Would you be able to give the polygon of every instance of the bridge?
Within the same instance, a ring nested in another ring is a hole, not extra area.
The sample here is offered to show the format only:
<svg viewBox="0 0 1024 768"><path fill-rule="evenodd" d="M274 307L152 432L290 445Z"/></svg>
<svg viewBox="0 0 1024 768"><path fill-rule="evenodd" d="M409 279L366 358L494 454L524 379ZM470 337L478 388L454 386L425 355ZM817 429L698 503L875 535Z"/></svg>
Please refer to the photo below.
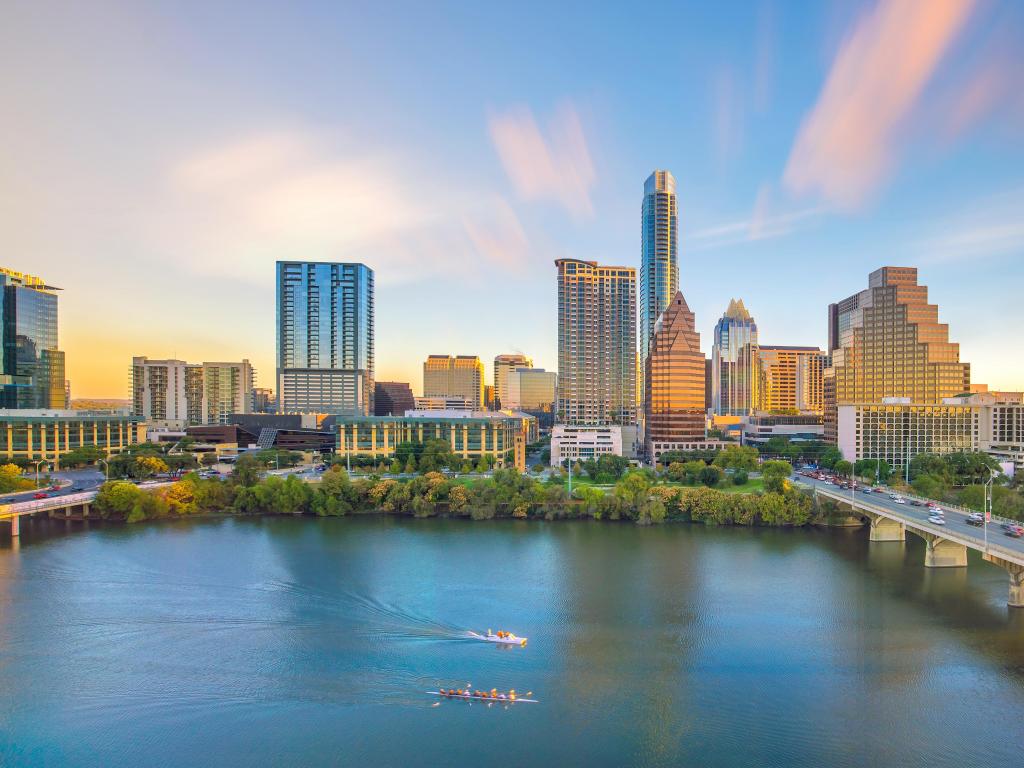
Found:
<svg viewBox="0 0 1024 768"><path fill-rule="evenodd" d="M921 538L926 542L924 566L933 568L944 567L967 567L967 549L979 551L983 560L1003 568L1010 575L1008 606L1024 608L1024 540L1006 536L1001 528L990 523L978 527L967 524L968 511L946 505L941 505L945 513L946 525L937 525L928 521L929 513L927 507L895 502L885 493L863 493L862 489L846 490L808 477L797 477L794 482L811 488L816 497L824 497L850 507L856 516L869 519L870 527L869 540L874 543L905 541L907 530Z"/></svg>
<svg viewBox="0 0 1024 768"><path fill-rule="evenodd" d="M77 492L64 493L59 492L45 498L0 505L0 521L7 521L10 525L10 535L17 538L20 534L20 520L23 516L45 513L53 517L55 513L63 513L63 517L69 518L76 517L88 518L91 506L97 496L99 488ZM149 482L139 484L140 488L147 489L170 485L168 482Z"/></svg>

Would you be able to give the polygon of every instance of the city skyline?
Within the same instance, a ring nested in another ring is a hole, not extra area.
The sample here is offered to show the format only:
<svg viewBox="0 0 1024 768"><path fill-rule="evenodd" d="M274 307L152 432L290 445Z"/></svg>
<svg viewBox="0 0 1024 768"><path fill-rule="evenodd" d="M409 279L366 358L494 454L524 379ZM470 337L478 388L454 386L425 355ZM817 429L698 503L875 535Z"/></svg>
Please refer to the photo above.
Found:
<svg viewBox="0 0 1024 768"><path fill-rule="evenodd" d="M765 1L749 12L715 17L699 6L647 9L628 16L597 8L594 26L579 31L569 8L549 12L543 30L530 23L532 8L511 10L500 25L450 7L451 27L421 41L383 9L264 9L251 37L239 34L233 13L222 9L195 25L186 15L111 3L61 10L67 24L51 25L44 4L4 9L0 37L13 65L3 76L12 118L0 128L7 265L62 286L60 340L75 397L128 397L125 367L131 357L252 360L262 387L273 383L273 262L291 259L366 263L377 275L377 378L419 383L418 364L442 343L487 359L519 350L550 371L556 368L555 302L549 264L558 257L640 268L636 220L638 187L656 167L672 171L677 181L681 283L705 339L730 296L742 297L772 343L826 347L825 307L885 263L917 266L957 337L974 379L998 389L1021 389L1021 374L991 329L1024 321L1012 288L1024 279L1024 149L1019 139L1024 107L1011 82L1024 54L1013 44L1024 27L1024 9L1014 3L950 3L934 14L924 2L866 2L797 9ZM136 30L159 23L165 43L142 48ZM838 131L836 105L849 102L856 138ZM24 88L26 74L45 87L58 71L62 88ZM915 73L906 83L884 77L899 66ZM492 319L494 306L516 314L514 323ZM140 311L175 323L138 322ZM777 298L798 290L799 308ZM458 292L460 302L437 301L444 291Z"/></svg>

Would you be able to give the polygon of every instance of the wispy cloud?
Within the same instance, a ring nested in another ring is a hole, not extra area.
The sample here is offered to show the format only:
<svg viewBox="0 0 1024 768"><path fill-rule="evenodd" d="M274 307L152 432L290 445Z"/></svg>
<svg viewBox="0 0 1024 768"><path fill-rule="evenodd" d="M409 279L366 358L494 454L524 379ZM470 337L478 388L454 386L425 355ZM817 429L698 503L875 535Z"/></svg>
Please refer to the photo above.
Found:
<svg viewBox="0 0 1024 768"><path fill-rule="evenodd" d="M704 251L782 237L809 226L829 209L825 206L802 207L797 209L779 210L777 196L769 185L763 185L759 190L751 215L682 235L684 248L689 251Z"/></svg>
<svg viewBox="0 0 1024 768"><path fill-rule="evenodd" d="M597 178L579 116L573 105L567 104L559 108L548 124L547 139L543 134L531 110L526 107L520 107L506 113L492 115L489 120L489 129L492 141L504 167L517 192L526 200L547 200L559 203L572 215L579 218L592 216L593 212L589 191Z"/></svg>
<svg viewBox="0 0 1024 768"><path fill-rule="evenodd" d="M975 6L974 0L883 0L863 17L840 48L816 105L802 123L784 173L785 185L797 193L815 192L838 206L855 207L862 203L891 170L899 132L946 53L967 22Z"/></svg>
<svg viewBox="0 0 1024 768"><path fill-rule="evenodd" d="M974 262L984 259L1011 256L1024 257L1024 187L991 197L980 202L964 213L950 217L947 222L911 245L910 250L919 264L947 264L965 262Z"/></svg>

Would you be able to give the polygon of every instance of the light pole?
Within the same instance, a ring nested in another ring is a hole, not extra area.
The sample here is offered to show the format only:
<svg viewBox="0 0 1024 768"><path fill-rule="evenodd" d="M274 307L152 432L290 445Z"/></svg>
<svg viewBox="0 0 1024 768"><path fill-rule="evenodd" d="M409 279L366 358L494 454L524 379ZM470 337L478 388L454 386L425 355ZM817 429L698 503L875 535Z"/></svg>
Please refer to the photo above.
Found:
<svg viewBox="0 0 1024 768"><path fill-rule="evenodd" d="M40 486L40 466L44 464L48 464L48 460L45 458L35 463L36 477L36 488L38 489Z"/></svg>
<svg viewBox="0 0 1024 768"><path fill-rule="evenodd" d="M102 463L105 468L105 480L109 482L109 462L105 459L98 459L96 463Z"/></svg>
<svg viewBox="0 0 1024 768"><path fill-rule="evenodd" d="M572 492L572 459L567 457L568 473L568 493L571 498Z"/></svg>
<svg viewBox="0 0 1024 768"><path fill-rule="evenodd" d="M993 482L997 474L995 470L990 470L990 477L985 484L985 497L983 522L984 532L985 549L987 552L988 542L987 529L988 523L991 517L993 504L992 495L992 490Z"/></svg>

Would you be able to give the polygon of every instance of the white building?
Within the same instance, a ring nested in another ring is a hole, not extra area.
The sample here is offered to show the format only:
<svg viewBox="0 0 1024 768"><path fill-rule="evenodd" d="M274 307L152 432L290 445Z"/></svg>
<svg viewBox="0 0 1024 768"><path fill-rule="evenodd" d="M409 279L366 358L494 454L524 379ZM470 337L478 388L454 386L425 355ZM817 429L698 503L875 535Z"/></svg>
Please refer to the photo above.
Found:
<svg viewBox="0 0 1024 768"><path fill-rule="evenodd" d="M587 426L555 425L552 430L550 464L557 467L567 460L584 461L607 454L622 456L623 441L622 429L619 425Z"/></svg>
<svg viewBox="0 0 1024 768"><path fill-rule="evenodd" d="M176 359L152 360L144 356L133 357L132 378L132 415L146 422L151 430L179 430L192 425L226 423L231 413L251 413L254 372L248 360L237 362L212 362L192 364Z"/></svg>
<svg viewBox="0 0 1024 768"><path fill-rule="evenodd" d="M501 408L518 407L510 391L510 375L519 368L532 368L533 364L531 357L520 354L502 354L495 357L494 362L494 396L499 401Z"/></svg>
<svg viewBox="0 0 1024 768"><path fill-rule="evenodd" d="M475 410L473 401L468 398L460 397L434 396L414 397L415 411L458 411L471 412ZM411 411L407 411L406 415L410 415Z"/></svg>

